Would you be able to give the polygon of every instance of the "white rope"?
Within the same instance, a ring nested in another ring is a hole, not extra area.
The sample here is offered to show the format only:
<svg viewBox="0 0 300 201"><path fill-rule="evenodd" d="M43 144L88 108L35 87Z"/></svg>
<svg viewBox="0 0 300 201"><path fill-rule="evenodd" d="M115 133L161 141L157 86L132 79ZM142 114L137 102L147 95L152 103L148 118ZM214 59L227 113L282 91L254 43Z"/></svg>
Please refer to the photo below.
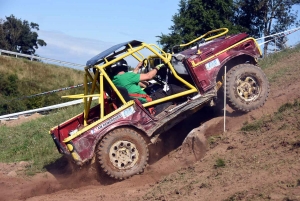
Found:
<svg viewBox="0 0 300 201"><path fill-rule="evenodd" d="M275 38L271 39L262 43L258 44L260 46L273 40L275 40Z"/></svg>
<svg viewBox="0 0 300 201"><path fill-rule="evenodd" d="M21 112L0 116L0 120L9 119L13 119L19 116L19 115L30 114L49 110L56 109L81 103L83 100L81 99L79 100L71 101L69 102L55 105L36 109ZM58 63L70 65L75 66L84 67L84 65L77 64L68 62L62 61L46 58L29 55L8 51L0 49L0 54L1 56L1 52L9 54L13 54L17 56L27 57L33 59L47 60L50 61ZM297 31L300 30L300 26L296 28L288 30L278 33L266 36L256 39L255 40L257 41L265 38L274 36L289 32L287 35ZM226 132L226 84L225 84L224 89L224 132ZM273 40L275 40L275 38L272 39L259 44L258 43L259 46L269 42ZM225 67L225 83L226 83L226 65ZM43 93L47 93L49 92L45 92Z"/></svg>

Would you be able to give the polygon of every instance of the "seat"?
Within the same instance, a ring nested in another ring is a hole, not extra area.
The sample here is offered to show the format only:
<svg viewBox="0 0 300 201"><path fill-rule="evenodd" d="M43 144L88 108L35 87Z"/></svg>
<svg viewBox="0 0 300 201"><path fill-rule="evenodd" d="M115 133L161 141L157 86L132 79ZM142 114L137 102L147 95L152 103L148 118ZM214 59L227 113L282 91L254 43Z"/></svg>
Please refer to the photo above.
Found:
<svg viewBox="0 0 300 201"><path fill-rule="evenodd" d="M115 91L111 88L110 88L109 92L110 91L109 95L111 98L111 100L114 106L113 105L114 109L115 109L123 105L122 101L120 99L117 95ZM126 102L131 101L129 100L133 100L129 95L129 94L126 88L124 87L116 86L116 87L119 91L120 93L123 97Z"/></svg>
<svg viewBox="0 0 300 201"><path fill-rule="evenodd" d="M130 98L129 94L126 88L124 87L116 86L116 87L119 91L123 97L126 102L131 101L129 100L133 100L134 99Z"/></svg>
<svg viewBox="0 0 300 201"><path fill-rule="evenodd" d="M182 61L183 60L178 60L176 57L177 55L173 56L172 57L171 62L176 72L181 75L189 75L188 71L187 70Z"/></svg>
<svg viewBox="0 0 300 201"><path fill-rule="evenodd" d="M116 87L119 91L123 97L126 102L131 101L129 100L133 100L136 98L131 98L129 95L128 90L124 87L116 86ZM113 105L114 103L117 108L123 105L123 104L115 92L114 92L110 95L112 95ZM155 112L154 107L150 107L146 109L148 110L148 112L153 115L155 114Z"/></svg>

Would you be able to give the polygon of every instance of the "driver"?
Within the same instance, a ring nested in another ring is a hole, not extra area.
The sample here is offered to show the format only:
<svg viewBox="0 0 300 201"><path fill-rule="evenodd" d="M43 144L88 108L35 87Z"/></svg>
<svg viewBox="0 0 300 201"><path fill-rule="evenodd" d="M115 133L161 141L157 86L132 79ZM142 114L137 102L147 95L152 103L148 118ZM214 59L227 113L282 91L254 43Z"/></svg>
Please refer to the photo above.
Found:
<svg viewBox="0 0 300 201"><path fill-rule="evenodd" d="M143 91L141 87L145 88L147 84L148 83L144 81L148 81L151 80L164 65L165 64L160 64L150 71L148 73L138 74L139 69L142 67L142 62L139 62L135 69L134 68L133 72L128 72L128 66L126 60L122 59L114 63L111 67L111 69L113 76L112 82L117 86L126 88L128 92L130 97L134 98L138 98L142 103L144 103L152 101L151 97Z"/></svg>

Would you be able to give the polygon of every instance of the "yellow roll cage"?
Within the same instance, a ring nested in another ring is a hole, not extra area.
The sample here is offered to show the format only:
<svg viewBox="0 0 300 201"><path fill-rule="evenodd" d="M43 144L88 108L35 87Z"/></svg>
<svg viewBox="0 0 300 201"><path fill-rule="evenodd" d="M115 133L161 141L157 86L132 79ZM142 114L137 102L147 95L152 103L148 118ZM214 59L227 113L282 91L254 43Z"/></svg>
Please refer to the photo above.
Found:
<svg viewBox="0 0 300 201"><path fill-rule="evenodd" d="M132 47L129 42L125 49L115 53L115 55L122 54L114 59L108 61L106 56L104 59L105 62L101 65L87 66L84 68L85 72L84 79L84 94L80 94L65 96L62 98L73 98L78 99L82 98L84 103L84 129L80 130L76 135L68 137L65 141L69 141L95 125L109 118L113 115L127 108L128 106L133 104L133 101L126 102L125 100L104 69L118 61L126 57L131 55L140 62L141 61L146 58L140 51L145 48L149 50L154 54L147 57L149 59L158 58L162 60L168 67L176 79L182 83L188 88L186 91L171 95L154 101L148 102L143 104L144 108L173 99L187 95L193 93L198 92L197 88L186 81L177 74L174 68L171 63L172 54L164 52L161 48L154 44L141 43L138 47ZM104 88L103 86L105 78L110 87L115 91L117 95L120 99L123 104L120 108L104 116ZM98 102L100 106L100 119L90 125L87 124L88 119L88 115L91 108L92 97L98 97ZM218 37L222 36L228 32L228 28L220 28L222 29L213 30L205 34L186 44L181 44L180 47L183 47L191 44L201 39L214 33L223 32L205 39L205 41L211 40ZM89 69L94 68L96 69L94 76L90 73ZM89 91L88 84L91 83L91 88ZM99 80L99 84L97 84L97 80Z"/></svg>
<svg viewBox="0 0 300 201"><path fill-rule="evenodd" d="M134 48L129 44L128 45L129 48L127 48L125 53L114 59L109 61L105 57L105 63L102 65L97 65L93 66L96 70L94 76L90 73L89 69L92 68L88 66L85 67L84 84L84 94L80 94L65 96L62 98L77 98L75 99L83 98L84 104L84 126L88 125L87 124L87 120L93 97L98 97L98 101L100 105L100 119L102 122L105 118L104 113L104 86L103 88L104 78L108 82L111 88L115 91L117 95L120 99L123 104L127 103L126 102L121 94L108 75L104 69L108 67L121 59L131 55L139 61L141 61L146 58L140 51L145 48L149 50L154 54L156 58L160 58L169 68L175 77L189 89L185 91L177 94L176 94L143 104L144 107L147 107L163 102L189 94L197 92L197 88L192 85L180 77L179 77L171 64L171 54L165 52L156 45L143 43L139 46ZM89 92L88 83L91 82L91 88ZM99 86L97 83L98 77L100 77L99 82ZM152 55L147 58L153 57ZM97 89L97 93L95 93Z"/></svg>

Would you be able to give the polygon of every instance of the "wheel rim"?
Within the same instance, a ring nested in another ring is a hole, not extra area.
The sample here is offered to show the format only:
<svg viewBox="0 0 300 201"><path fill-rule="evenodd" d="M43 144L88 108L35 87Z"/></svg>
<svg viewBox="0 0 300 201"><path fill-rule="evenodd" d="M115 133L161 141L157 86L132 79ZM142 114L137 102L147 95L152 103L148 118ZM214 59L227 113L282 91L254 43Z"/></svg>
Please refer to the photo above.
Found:
<svg viewBox="0 0 300 201"><path fill-rule="evenodd" d="M249 102L252 101L256 100L259 97L260 91L261 90L255 78L251 76L245 76L247 77L242 77L237 80L237 88L236 88L238 96L245 101Z"/></svg>
<svg viewBox="0 0 300 201"><path fill-rule="evenodd" d="M128 141L122 140L123 141L118 141L116 142L111 146L109 154L110 160L114 167L115 167L119 169L128 169L132 167L137 163L139 154L134 143Z"/></svg>

